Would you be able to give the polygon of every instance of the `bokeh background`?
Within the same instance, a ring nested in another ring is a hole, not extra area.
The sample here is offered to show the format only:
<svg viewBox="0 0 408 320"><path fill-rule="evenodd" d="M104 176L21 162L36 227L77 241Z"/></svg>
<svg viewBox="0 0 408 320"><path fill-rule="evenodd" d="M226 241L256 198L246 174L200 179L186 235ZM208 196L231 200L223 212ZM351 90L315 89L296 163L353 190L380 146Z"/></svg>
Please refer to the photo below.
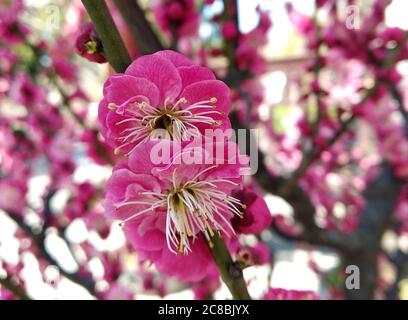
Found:
<svg viewBox="0 0 408 320"><path fill-rule="evenodd" d="M110 176L112 164L116 159L98 134L97 112L104 82L113 71L107 63L99 64L84 59L76 51L75 40L81 25L90 19L80 1L24 0L22 8L17 10L14 19L30 31L19 41L11 41L3 31L0 43L0 277L9 280L32 299L192 299L197 296L197 288L160 274L148 263L140 263L118 224L107 220L103 215L101 201L105 181ZM261 13L270 19L271 25L265 32L265 41L255 47L263 65L245 85L256 105L249 116L249 125L260 130L260 146L272 171L286 178L300 165L303 151L311 146L299 123L302 118L312 122L307 115L311 107L316 113L316 103L305 97L307 92L313 92L313 86L307 87L312 73L307 67L317 54L306 31L308 18L321 24L322 28L331 24L332 17L328 9L317 8L314 0L275 1L271 0L237 0L238 34L252 34L260 28ZM341 142L343 146L332 158L347 158L327 169L324 157L330 158L330 150L311 166L315 178L307 177L299 183L316 207L315 219L321 228L349 233L354 231L364 207L364 191L375 178L380 162L387 157L387 149L378 148L378 140L398 135L391 129L378 139L369 117L352 126L353 135ZM344 264L337 248L320 244L316 241L293 241L271 227L258 235L245 236L242 241L250 246L262 241L269 250L270 263L250 266L243 271L252 298L261 298L270 287L314 291L323 299L343 298ZM362 40L354 42L356 54L349 57L339 55L330 48L321 49L318 54L326 58L320 78L320 87L328 91L327 105L347 109L343 104L359 104L361 91L369 88L376 79L371 66L357 57L375 50ZM199 21L195 33L179 36L176 49L213 69L221 78L227 72L230 61L222 51L228 39L228 31L223 31L218 16L225 12L224 1L195 1ZM381 245L374 260L378 267L375 298L408 299L408 236L401 228L401 221L383 229ZM258 186L276 223L291 236L303 228L289 200ZM408 1L394 0L385 6L385 15L378 28L408 28ZM359 32L377 1L337 1L339 21L347 20L347 8L352 5L362 26L348 32ZM107 1L119 30L134 58L142 54L114 2ZM165 46L171 45L171 36L157 23L153 8L161 1L138 1L154 31ZM403 58L392 67L401 75L397 86L405 103L407 98L408 62ZM240 119L248 120L243 97L239 95L234 102ZM16 2L1 0L3 24ZM0 299L19 298L2 282L0 286ZM223 299L231 297L225 285L214 289L214 299ZM408 197L406 191L398 201L404 206L398 217L407 219ZM403 128L402 116L395 114L395 124ZM27 93L27 102L18 90L35 90ZM249 70L258 67L255 61L249 61ZM324 138L325 126L316 127ZM36 95L43 105L34 107ZM288 3L297 14L289 14ZM61 114L53 117L54 108ZM27 74L31 80L21 80ZM333 30L333 37L340 36Z"/></svg>

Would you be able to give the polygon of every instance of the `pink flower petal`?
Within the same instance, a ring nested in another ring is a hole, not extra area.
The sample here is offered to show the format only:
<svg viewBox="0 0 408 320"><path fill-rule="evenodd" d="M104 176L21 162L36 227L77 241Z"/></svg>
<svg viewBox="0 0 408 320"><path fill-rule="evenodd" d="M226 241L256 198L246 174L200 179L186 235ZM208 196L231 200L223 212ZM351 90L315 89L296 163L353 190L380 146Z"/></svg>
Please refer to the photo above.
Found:
<svg viewBox="0 0 408 320"><path fill-rule="evenodd" d="M222 81L216 80L205 80L191 84L184 89L180 96L187 99L188 103L184 104L182 108L186 108L191 105L197 102L208 100L215 97L217 100L217 104L215 102L216 110L228 114L231 109L230 90Z"/></svg>
<svg viewBox="0 0 408 320"><path fill-rule="evenodd" d="M161 50L163 51L156 52L154 55L164 58L171 61L175 67L189 66L193 65L193 62L185 56L177 52L170 50Z"/></svg>
<svg viewBox="0 0 408 320"><path fill-rule="evenodd" d="M125 232L129 240L132 244L138 250L146 250L153 251L162 249L166 245L165 234L159 230L155 229L151 229L142 235L137 231L139 224L138 222L132 222L125 225Z"/></svg>
<svg viewBox="0 0 408 320"><path fill-rule="evenodd" d="M170 159L163 158L163 163L154 163L159 160L153 158L156 154L154 150L162 150L168 148L170 148L171 142L170 140L151 140L147 142L140 145L130 154L129 159L129 166L131 170L135 173L152 173L153 168L159 168L166 167L170 163Z"/></svg>
<svg viewBox="0 0 408 320"><path fill-rule="evenodd" d="M170 60L163 58L158 55L147 55L139 58L132 63L127 69L125 73L128 75L147 79L154 83L160 89L160 102L163 103L167 97L175 99L179 94L181 90L181 78L175 66Z"/></svg>
<svg viewBox="0 0 408 320"><path fill-rule="evenodd" d="M184 66L178 68L182 81L182 84L183 88L184 88L191 84L205 80L216 80L216 79L213 73L210 69L204 67L198 66Z"/></svg>
<svg viewBox="0 0 408 320"><path fill-rule="evenodd" d="M105 84L104 89L104 96L108 103L112 102L116 104L121 104L131 98L135 96L143 96L147 98L152 105L157 105L159 101L159 91L155 84L147 79L134 77L132 76L122 74L118 74L110 77Z"/></svg>
<svg viewBox="0 0 408 320"><path fill-rule="evenodd" d="M117 200L124 199L126 190L129 184L137 182L137 175L128 169L122 168L117 170L113 170L113 172L106 184L106 188L110 192L106 195L109 196L113 199Z"/></svg>
<svg viewBox="0 0 408 320"><path fill-rule="evenodd" d="M176 255L166 248L164 248L160 259L156 261L156 266L158 270L168 275L177 277L179 279L185 281L198 281L206 277L214 266L210 253L203 239L199 238L192 246L192 252L187 255Z"/></svg>

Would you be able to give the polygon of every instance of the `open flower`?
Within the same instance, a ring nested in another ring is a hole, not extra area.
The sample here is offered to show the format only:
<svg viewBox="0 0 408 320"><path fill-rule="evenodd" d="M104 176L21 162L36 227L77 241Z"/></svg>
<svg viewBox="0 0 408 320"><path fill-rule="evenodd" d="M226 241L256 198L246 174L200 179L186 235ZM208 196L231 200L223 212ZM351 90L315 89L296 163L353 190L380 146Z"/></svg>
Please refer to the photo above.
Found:
<svg viewBox="0 0 408 320"><path fill-rule="evenodd" d="M230 195L232 190L237 188L241 183L243 171L246 167L247 158L238 155L238 145L231 143L210 144L210 148L201 144L189 145L172 142L168 140L146 142L138 147L136 152L131 153L128 161L120 163L115 167L112 175L107 184L107 192L104 204L111 218L121 219L127 233L138 233L130 238L135 246L145 248L159 236L165 235L168 250L175 254L179 252L186 254L192 252L192 244L202 233L211 246L211 239L215 233L224 234L231 236L235 233L230 221L234 215L241 216L240 210L243 206L240 201ZM146 230L151 229L153 224L157 236L145 241L139 242ZM159 148L169 151L166 157L162 159L161 163L155 164L156 160L154 156ZM193 157L196 163L185 164Z"/></svg>
<svg viewBox="0 0 408 320"><path fill-rule="evenodd" d="M102 133L109 144L115 148L116 153L128 154L138 145L165 133L167 138L178 140L187 140L201 135L208 129L218 128L223 129L231 128L227 115L231 108L228 88L223 82L216 80L214 75L209 69L195 65L188 59L182 55L172 51L161 51L154 54L141 57L135 60L128 68L124 74L116 74L108 79L104 87L104 97L99 106L99 118L102 125Z"/></svg>
<svg viewBox="0 0 408 320"><path fill-rule="evenodd" d="M229 220L235 215L239 216L243 213L238 209L243 207L238 200L231 196L232 190L238 187L242 179L242 172L246 167L247 158L239 156L237 144L231 143L220 143L209 152L207 146L178 143L167 140L145 142L131 153L129 159L123 161L114 168L113 173L107 184L104 205L110 218L121 220L127 237L138 253L139 258L151 261L164 274L176 276L183 281L198 281L215 269L207 243L211 246L214 234L227 235L225 243L229 244L229 237L235 234ZM161 163L156 164L154 155L158 148L171 150ZM186 164L187 159L194 153L194 159L201 158L200 164ZM219 146L224 152L220 155Z"/></svg>

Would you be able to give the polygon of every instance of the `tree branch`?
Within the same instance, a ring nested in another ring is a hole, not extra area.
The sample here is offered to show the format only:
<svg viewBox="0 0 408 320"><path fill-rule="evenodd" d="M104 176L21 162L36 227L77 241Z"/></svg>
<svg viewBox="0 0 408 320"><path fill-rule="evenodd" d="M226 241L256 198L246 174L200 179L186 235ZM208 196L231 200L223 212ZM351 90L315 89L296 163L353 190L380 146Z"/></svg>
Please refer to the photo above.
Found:
<svg viewBox="0 0 408 320"><path fill-rule="evenodd" d="M23 289L9 276L5 277L7 278L1 278L0 276L0 285L3 286L14 294L14 295L22 300L31 300L31 299L27 294L24 289Z"/></svg>
<svg viewBox="0 0 408 320"><path fill-rule="evenodd" d="M165 49L158 37L155 33L149 22L146 18L143 10L139 5L137 0L114 0L115 6L117 7L126 23L140 54L148 54Z"/></svg>
<svg viewBox="0 0 408 320"><path fill-rule="evenodd" d="M221 275L223 282L226 284L234 299L241 300L250 300L251 298L247 290L246 284L243 276L241 268L233 261L227 248L223 240L220 236L216 235L211 239L213 245L209 245L209 248Z"/></svg>
<svg viewBox="0 0 408 320"><path fill-rule="evenodd" d="M405 134L408 138L408 112L404 105L403 100L403 98L397 87L393 84L387 81L386 85L391 95L396 102L398 106L399 111L404 121L404 128Z"/></svg>
<svg viewBox="0 0 408 320"><path fill-rule="evenodd" d="M378 252L380 251L382 235L390 224L391 218L395 210L399 194L404 183L393 175L393 171L389 164L384 163L378 176L368 187L364 193L366 204L361 216L359 225L354 235L361 244L362 248L354 253L342 252L344 265L355 265L359 267L360 271L360 290L349 290L345 288L345 294L348 299L356 300L357 299L373 299L377 283L377 262Z"/></svg>

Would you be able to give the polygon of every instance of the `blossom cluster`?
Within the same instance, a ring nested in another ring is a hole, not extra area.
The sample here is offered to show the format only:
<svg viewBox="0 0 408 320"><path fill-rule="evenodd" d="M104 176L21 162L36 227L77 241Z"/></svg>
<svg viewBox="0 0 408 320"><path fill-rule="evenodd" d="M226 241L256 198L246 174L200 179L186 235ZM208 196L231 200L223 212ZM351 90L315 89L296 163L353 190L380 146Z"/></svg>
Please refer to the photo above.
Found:
<svg viewBox="0 0 408 320"><path fill-rule="evenodd" d="M184 281L198 281L215 272L209 248L213 246L212 237L222 235L233 249L237 233L258 233L270 223L271 217L263 199L249 190L242 189L244 171L248 163L246 157L239 154L238 146L224 137L220 140L206 135L209 130L217 130L222 133L231 126L228 117L231 107L229 88L208 69L194 64L183 55L172 51L161 51L135 59L123 74L115 74L106 81L104 88L104 97L99 106L99 119L102 125L102 134L118 155L123 155L123 159L114 167L112 175L107 184L104 205L110 218L121 220L126 235L136 250L140 259L153 262L157 269L168 275L173 275ZM159 159L156 155L158 148L162 153ZM192 161L185 161L191 153Z"/></svg>
<svg viewBox="0 0 408 320"><path fill-rule="evenodd" d="M374 177L377 172L377 167L383 159L392 165L395 176L405 181L407 177L407 141L395 97L391 96L388 89L391 84L403 93L405 86L397 67L399 62L407 58L408 50L404 42L404 30L396 27L388 27L384 24L385 18L385 11L390 1L373 1L369 10L359 13L360 25L354 28L345 23L344 8L333 1L323 1L317 5L327 13L327 19L320 21L319 17L306 15L300 12L291 4L287 4L287 12L296 32L306 39L306 48L314 53L305 62L304 74L295 79L300 92L299 107L296 116L297 133L281 133L268 125L267 131L270 135L270 139L276 147L276 156L271 170L292 170L302 164L302 159L319 150L319 161L313 163L301 177L300 182L320 209L319 222L327 229L337 229L349 233L354 231L357 226L364 204L362 192ZM367 143L369 133L361 134L366 131L371 131L376 138L376 143ZM350 127L345 130L343 126L350 118L354 119L355 127ZM400 45L394 59L391 51ZM372 92L367 96L363 95L367 90ZM378 150L378 156L374 155L373 149ZM336 135L344 130L337 140ZM360 48L371 48L364 51Z"/></svg>
<svg viewBox="0 0 408 320"><path fill-rule="evenodd" d="M90 284L86 287L90 293L101 299L111 298L119 292L126 292L128 298L134 297L117 282L123 270L122 265L114 274L107 270L120 262L127 250L120 251L115 255L98 250L91 240L91 234L102 241L106 240L111 232L111 226L102 214L103 210L100 204L103 188L88 178L79 177L78 153L90 163L106 166L113 162L115 156L101 139L95 122L91 120L88 110L89 98L80 81L82 65L75 53L75 41L80 27L84 22L84 8L79 2L70 6L70 25L64 25L64 31L49 41L37 37L38 31L24 19L24 13L29 10L23 0L11 1L2 1L0 5L0 197L0 215L7 217L19 226L11 235L19 242L15 253L17 258L11 261L0 254L0 277L14 284L23 292L31 286L24 276L24 271L27 266L26 255L32 255L36 260L41 280L54 290L58 287L60 278L49 280L46 275L48 269L56 264L45 245L51 235L56 234L64 241L78 264L76 273L77 279L85 279ZM84 238L79 241L68 238L66 231L73 223L82 223L86 231ZM106 273L98 279L94 279L88 264L93 259L100 259ZM0 284L0 299L13 299L22 298ZM1 234L10 224L1 220ZM97 282L106 284L99 288L95 288ZM81 260L77 260L78 252L82 253ZM35 221L27 222L28 216ZM44 183L37 182L44 178Z"/></svg>
<svg viewBox="0 0 408 320"><path fill-rule="evenodd" d="M363 9L354 1L318 0L313 15L301 13L295 0L285 5L292 28L288 28L288 44L275 61L276 38L271 34L273 14L280 4L262 2L255 10L259 21L251 31L244 32L241 1L157 0L120 6L122 2L106 1L108 10L133 61L123 73L114 73L105 53L109 43L103 42L80 0L60 1L66 19L61 19L58 31L40 27L42 3L18 0L0 2L0 299L35 298L41 286L57 297L69 279L97 299L133 299L141 294L163 297L182 288L191 288L196 299L217 299L221 281L211 252L221 236L237 268L242 269L251 294L253 281L260 281L264 268L271 272L272 286L261 298L274 300L346 298L349 292L343 291L345 254L341 255L338 264L329 270L319 265L320 254L313 256L321 242L340 254L349 243L336 243L344 238L360 238L370 227L366 222L371 216L365 201L374 194L365 191L375 187L384 162L392 169L389 175L401 189L400 195L383 194L397 200L389 206L389 224L380 226L386 234L385 245L366 256L377 258L378 279L370 279L378 297L396 296L399 280L398 273L394 284L383 273L392 262L398 271L406 257L405 238L408 231L408 201L407 86L405 68L408 52L406 30L386 25L386 10L396 3L389 0L368 0L369 6ZM309 266L321 281L322 293L275 288L272 272L281 260L282 237L297 245L299 240L313 245L301 246L311 254ZM261 131L258 153L264 160L257 175L248 176L248 158L229 137L236 128L257 128ZM136 22L150 31L142 35L126 19L126 6L139 8L146 18ZM276 81L286 76L281 102L269 101L270 95L281 90L271 75L276 71ZM60 253L76 265L67 272L59 258ZM268 205L261 194L276 191L289 205L268 194ZM346 16L351 3L359 18L351 22ZM25 276L29 270L36 269L39 280ZM272 220L268 206L275 210L272 226L266 230ZM302 56L294 58L287 56L288 51ZM361 243L361 247L371 251L369 244ZM155 52L160 47L172 49Z"/></svg>

